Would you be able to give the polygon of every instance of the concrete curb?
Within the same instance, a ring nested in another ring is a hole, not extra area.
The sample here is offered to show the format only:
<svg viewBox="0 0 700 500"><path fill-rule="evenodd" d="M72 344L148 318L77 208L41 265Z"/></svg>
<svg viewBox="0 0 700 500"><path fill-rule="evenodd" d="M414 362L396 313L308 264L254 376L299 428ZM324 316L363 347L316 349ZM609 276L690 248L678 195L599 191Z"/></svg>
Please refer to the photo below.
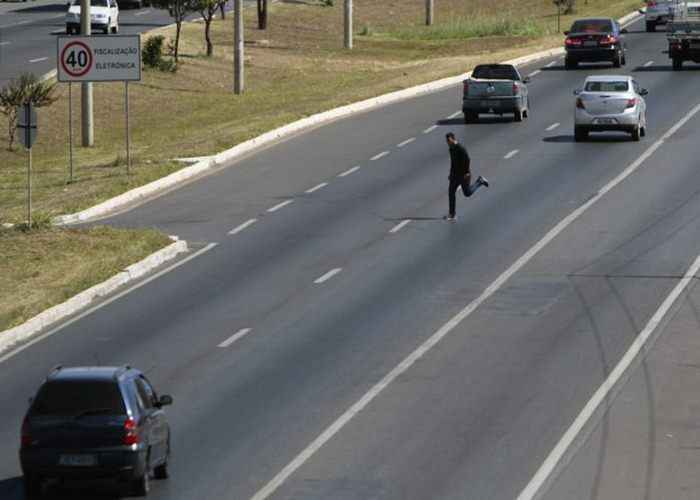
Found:
<svg viewBox="0 0 700 500"><path fill-rule="evenodd" d="M299 132L336 120L405 100L444 90L459 84L471 74L469 72L464 74L439 80L376 97L316 114L270 131L227 150L143 186L134 189L80 212L54 217L53 222L58 225L74 224L101 217L172 188L183 182L262 147L291 136ZM518 66L534 62L545 58L564 55L564 47L546 50L504 62ZM633 12L619 19L620 24L626 24L640 16L639 12Z"/></svg>
<svg viewBox="0 0 700 500"><path fill-rule="evenodd" d="M109 279L82 292L62 303L46 310L22 324L0 333L0 354L19 343L27 340L52 324L77 312L84 308L97 298L110 294L120 287L144 275L165 262L169 261L179 254L188 250L188 243L173 236L173 243L125 269Z"/></svg>

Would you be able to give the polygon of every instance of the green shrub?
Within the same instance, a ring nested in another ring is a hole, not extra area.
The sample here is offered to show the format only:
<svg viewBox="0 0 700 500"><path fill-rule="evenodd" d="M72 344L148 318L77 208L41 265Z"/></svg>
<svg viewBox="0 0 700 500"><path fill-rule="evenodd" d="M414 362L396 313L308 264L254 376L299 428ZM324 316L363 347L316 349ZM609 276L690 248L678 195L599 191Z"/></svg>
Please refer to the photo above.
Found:
<svg viewBox="0 0 700 500"><path fill-rule="evenodd" d="M163 58L163 48L165 41L165 37L161 35L157 35L149 38L144 45L142 52L142 59L144 66L164 71L174 72L176 70L176 66L173 60Z"/></svg>

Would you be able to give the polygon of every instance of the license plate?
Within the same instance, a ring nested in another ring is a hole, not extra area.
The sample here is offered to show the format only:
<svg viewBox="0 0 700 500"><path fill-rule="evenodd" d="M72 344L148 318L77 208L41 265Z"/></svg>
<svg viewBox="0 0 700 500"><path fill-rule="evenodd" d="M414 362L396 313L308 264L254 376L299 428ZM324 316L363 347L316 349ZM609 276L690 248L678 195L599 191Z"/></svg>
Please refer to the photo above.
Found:
<svg viewBox="0 0 700 500"><path fill-rule="evenodd" d="M501 102L497 101L484 100L482 101L481 102L481 106L487 108L494 108L499 106Z"/></svg>
<svg viewBox="0 0 700 500"><path fill-rule="evenodd" d="M97 462L96 456L92 455L61 455L59 459L59 465L65 466L78 467L86 467L95 466Z"/></svg>
<svg viewBox="0 0 700 500"><path fill-rule="evenodd" d="M585 47L596 47L598 46L598 42L596 41L585 41L584 44Z"/></svg>
<svg viewBox="0 0 700 500"><path fill-rule="evenodd" d="M615 124L616 122L616 120L612 118L600 118L595 121L599 124L606 124L604 125L611 124Z"/></svg>

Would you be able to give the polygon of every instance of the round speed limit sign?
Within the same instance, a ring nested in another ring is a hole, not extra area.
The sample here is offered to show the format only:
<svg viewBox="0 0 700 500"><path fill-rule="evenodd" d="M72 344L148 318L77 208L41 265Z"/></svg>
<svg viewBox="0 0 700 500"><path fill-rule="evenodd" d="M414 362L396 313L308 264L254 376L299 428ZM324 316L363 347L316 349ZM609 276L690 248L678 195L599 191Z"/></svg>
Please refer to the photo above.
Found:
<svg viewBox="0 0 700 500"><path fill-rule="evenodd" d="M69 76L77 78L86 75L92 68L93 62L93 58L91 50L85 43L78 41L74 41L66 45L63 49L60 55L60 63L63 69Z"/></svg>

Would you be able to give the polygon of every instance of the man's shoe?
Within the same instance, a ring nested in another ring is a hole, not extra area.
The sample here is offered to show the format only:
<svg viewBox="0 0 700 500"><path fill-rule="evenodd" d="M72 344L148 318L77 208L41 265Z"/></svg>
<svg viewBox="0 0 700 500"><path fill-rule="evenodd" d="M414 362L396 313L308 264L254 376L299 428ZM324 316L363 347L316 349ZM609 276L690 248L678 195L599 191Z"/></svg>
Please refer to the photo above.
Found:
<svg viewBox="0 0 700 500"><path fill-rule="evenodd" d="M484 186L488 188L489 187L489 183L487 179L481 176L479 176L478 181Z"/></svg>

